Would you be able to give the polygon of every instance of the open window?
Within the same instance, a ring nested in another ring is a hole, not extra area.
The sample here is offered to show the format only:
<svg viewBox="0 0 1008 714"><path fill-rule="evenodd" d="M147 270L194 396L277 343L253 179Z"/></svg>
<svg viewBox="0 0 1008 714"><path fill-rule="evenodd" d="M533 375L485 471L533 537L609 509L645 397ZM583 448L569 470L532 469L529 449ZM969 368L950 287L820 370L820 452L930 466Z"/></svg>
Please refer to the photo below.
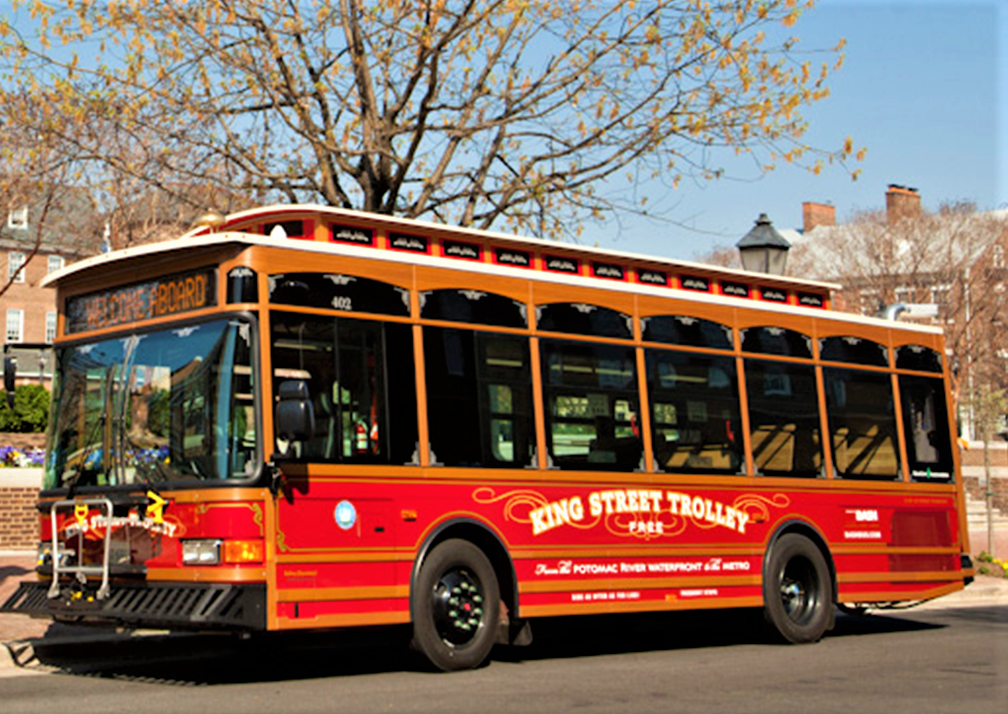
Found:
<svg viewBox="0 0 1008 714"><path fill-rule="evenodd" d="M315 434L302 445L300 456L305 460L348 463L412 463L415 459L417 435L415 386L411 328L404 324L275 312L272 316L272 356L274 392L287 381L303 382L311 401L315 424ZM278 444L278 451L285 451L286 444Z"/></svg>
<svg viewBox="0 0 1008 714"><path fill-rule="evenodd" d="M671 472L736 474L743 462L743 450L735 359L668 351L647 350L646 355L653 449L656 465L661 470Z"/></svg>
<svg viewBox="0 0 1008 714"><path fill-rule="evenodd" d="M552 465L564 469L626 471L642 470L643 449L638 422L638 396L635 355L633 349L612 345L592 344L553 340L541 340L547 443Z"/></svg>

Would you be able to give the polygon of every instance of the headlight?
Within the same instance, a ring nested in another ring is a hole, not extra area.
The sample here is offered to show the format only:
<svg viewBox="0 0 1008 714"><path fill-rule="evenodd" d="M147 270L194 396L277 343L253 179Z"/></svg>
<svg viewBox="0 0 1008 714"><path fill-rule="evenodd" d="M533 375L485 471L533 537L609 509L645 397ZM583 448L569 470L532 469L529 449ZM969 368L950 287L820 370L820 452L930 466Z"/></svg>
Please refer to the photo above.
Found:
<svg viewBox="0 0 1008 714"><path fill-rule="evenodd" d="M188 565L216 565L220 563L220 557L221 539L192 539L182 541L182 554L183 564Z"/></svg>

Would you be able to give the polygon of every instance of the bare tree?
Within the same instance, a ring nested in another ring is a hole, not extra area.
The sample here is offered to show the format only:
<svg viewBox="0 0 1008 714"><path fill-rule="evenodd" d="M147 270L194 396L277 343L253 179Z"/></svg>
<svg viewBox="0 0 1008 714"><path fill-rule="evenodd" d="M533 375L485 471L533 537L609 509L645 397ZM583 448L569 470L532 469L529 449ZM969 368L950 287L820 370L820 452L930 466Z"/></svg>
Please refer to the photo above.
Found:
<svg viewBox="0 0 1008 714"><path fill-rule="evenodd" d="M816 150L802 141L807 127L800 110L827 95L826 78L839 61L839 45L816 67L788 30L814 0L738 0L702 4L694 0L522 0L219 0L196 3L166 3L152 0L32 2L14 0L15 9L31 8L35 21L0 24L0 56L7 65L8 89L26 92L74 122L74 131L42 121L35 128L55 134L104 170L169 191L174 186L211 185L259 200L320 201L333 205L483 227L502 224L542 235L576 236L580 220L620 210L643 210L629 192L612 192L613 186L646 178L675 185L685 176L709 179L723 174L718 152L749 154L759 172L785 161L802 163L817 172L825 162L846 160L856 152L849 138L833 151ZM67 48L97 48L95 57Z"/></svg>
<svg viewBox="0 0 1008 714"><path fill-rule="evenodd" d="M97 213L88 193L71 185L79 167L71 150L32 130L26 118L36 120L46 111L44 107L34 106L25 94L8 94L0 105L0 125L4 131L4 140L0 147L0 210L4 223L4 242L24 256L22 272L42 249L58 252L65 256L80 256L94 252L100 228ZM19 271L10 272L0 284L0 295L4 294L18 277Z"/></svg>
<svg viewBox="0 0 1008 714"><path fill-rule="evenodd" d="M816 229L790 251L789 273L836 282L844 286L835 303L838 308L871 315L894 303L933 303L939 308L935 323L943 327L965 428L970 429L977 420L973 404L990 403L990 397L1008 388L1008 363L1004 345L1008 343L1008 334L1003 316L1008 305L1006 254L1008 247L1008 214L978 212L972 203L944 204L937 212L898 217L881 212L862 213L840 226Z"/></svg>

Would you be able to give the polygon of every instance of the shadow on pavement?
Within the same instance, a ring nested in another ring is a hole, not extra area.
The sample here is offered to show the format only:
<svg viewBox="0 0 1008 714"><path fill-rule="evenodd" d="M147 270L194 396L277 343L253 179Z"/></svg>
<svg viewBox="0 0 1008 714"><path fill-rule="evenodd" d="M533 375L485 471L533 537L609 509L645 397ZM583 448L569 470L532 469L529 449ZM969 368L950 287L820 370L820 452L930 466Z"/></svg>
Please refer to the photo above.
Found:
<svg viewBox="0 0 1008 714"><path fill-rule="evenodd" d="M4 583L9 578L21 578L35 570L18 566L6 565L4 566L0 566L0 584Z"/></svg>
<svg viewBox="0 0 1008 714"><path fill-rule="evenodd" d="M430 671L420 657L408 649L409 629L401 627L321 633L266 633L247 639L222 635L171 635L115 638L99 641L54 645L35 639L35 658L29 666L72 675L144 681L183 686L202 686L356 676L380 673ZM747 646L775 647L758 611L731 610L665 614L613 615L539 619L533 622L534 643L527 647L498 647L493 654L494 661L527 662L620 654ZM828 634L826 640L942 628L947 625L921 621L904 612L898 618L879 614L861 617L838 614L836 628Z"/></svg>

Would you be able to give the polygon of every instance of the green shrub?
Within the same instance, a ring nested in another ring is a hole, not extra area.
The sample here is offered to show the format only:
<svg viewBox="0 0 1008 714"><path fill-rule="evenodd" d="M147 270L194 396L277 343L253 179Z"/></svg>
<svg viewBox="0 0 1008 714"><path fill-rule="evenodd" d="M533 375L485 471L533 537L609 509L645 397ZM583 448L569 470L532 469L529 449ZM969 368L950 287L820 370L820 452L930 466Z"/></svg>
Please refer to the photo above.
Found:
<svg viewBox="0 0 1008 714"><path fill-rule="evenodd" d="M46 430L48 420L50 401L50 395L47 389L38 385L24 385L17 387L14 396L14 408L8 406L5 391L0 390L0 431L20 433L40 433Z"/></svg>

